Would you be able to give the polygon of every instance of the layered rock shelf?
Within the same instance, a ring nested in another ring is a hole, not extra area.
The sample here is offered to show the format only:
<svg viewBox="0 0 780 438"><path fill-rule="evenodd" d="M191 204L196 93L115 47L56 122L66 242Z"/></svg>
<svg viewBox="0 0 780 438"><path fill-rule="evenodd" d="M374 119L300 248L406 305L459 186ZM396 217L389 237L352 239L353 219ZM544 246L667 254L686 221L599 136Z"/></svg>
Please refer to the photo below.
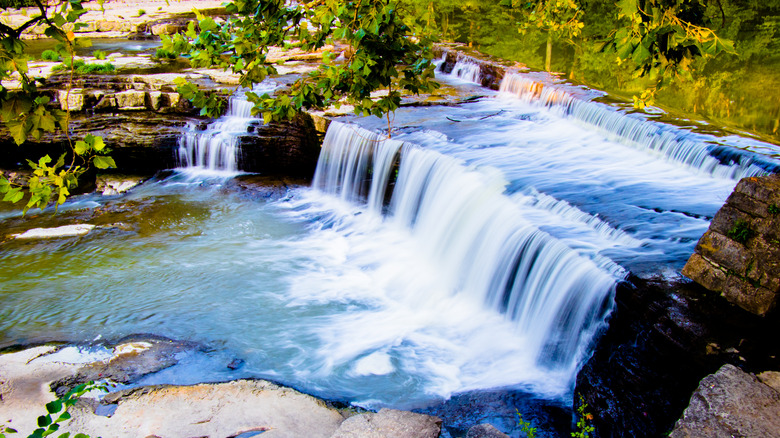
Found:
<svg viewBox="0 0 780 438"><path fill-rule="evenodd" d="M683 274L710 290L720 293L731 302L757 315L765 315L776 308L780 289L780 174L763 177L750 177L740 181L722 209L716 214L708 230L699 241L695 252L682 270Z"/></svg>

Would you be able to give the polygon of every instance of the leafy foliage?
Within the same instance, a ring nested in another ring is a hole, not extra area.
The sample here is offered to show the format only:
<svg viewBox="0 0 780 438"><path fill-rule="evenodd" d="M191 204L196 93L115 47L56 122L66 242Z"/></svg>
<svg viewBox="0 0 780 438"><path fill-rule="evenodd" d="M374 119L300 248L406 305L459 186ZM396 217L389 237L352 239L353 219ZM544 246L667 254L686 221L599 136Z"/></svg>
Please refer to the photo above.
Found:
<svg viewBox="0 0 780 438"><path fill-rule="evenodd" d="M158 48L155 53L154 58L159 59L176 59L177 55L162 48Z"/></svg>
<svg viewBox="0 0 780 438"><path fill-rule="evenodd" d="M504 0L511 1L513 7L521 7L526 13L525 20L518 23L520 33L525 34L530 29L534 28L550 34L556 39L564 39L571 40L581 34L584 24L581 20L584 12L575 0L542 0L535 2L520 2L516 0Z"/></svg>
<svg viewBox="0 0 780 438"><path fill-rule="evenodd" d="M27 438L41 438L52 435L59 430L60 424L72 418L68 409L74 406L79 398L85 394L93 390L100 390L107 391L106 385L93 382L89 382L75 387L63 396L45 405L47 413L38 417L37 422L38 428L33 431ZM10 427L6 427L0 430L0 438L6 438L7 435L14 435L18 432ZM89 436L81 433L76 433L72 438L89 438ZM58 438L70 438L70 432L59 434Z"/></svg>
<svg viewBox="0 0 780 438"><path fill-rule="evenodd" d="M593 419L593 415L587 412L588 405L584 402L584 398L580 393L579 398L579 405L577 408L577 415L576 430L570 434L572 438L593 438L594 436L595 427L590 424Z"/></svg>
<svg viewBox="0 0 780 438"><path fill-rule="evenodd" d="M525 421L522 416L520 412L516 410L518 417L518 425L521 426L521 430L526 438L535 438L537 429L531 426L531 421Z"/></svg>
<svg viewBox="0 0 780 438"><path fill-rule="evenodd" d="M189 53L193 67L221 68L241 75L240 86L249 88L278 72L268 58L272 47L283 47L286 41L294 38L304 51L320 50L329 44L339 43L348 45L345 62L337 62L333 53L325 51L319 68L292 84L288 92L272 97L266 94L260 96L250 91L246 95L254 105L253 114L262 114L265 123L291 118L299 111L344 103L353 105L355 114L388 116L400 105L401 91L415 93L431 91L439 85L433 81L434 69L429 38L403 20L397 0L355 0L343 2L335 0L317 0L301 5L288 4L281 0L238 0L227 4L226 9L232 16L222 23L198 14L199 33L192 24L185 34L163 39L163 49L176 53ZM188 83L179 82L179 92L194 104L203 108L202 114L213 116L221 112L220 100ZM385 95L372 97L371 92L385 88Z"/></svg>
<svg viewBox="0 0 780 438"><path fill-rule="evenodd" d="M108 73L114 72L116 69L114 65L109 62L103 63L87 63L84 61L78 59L72 62L67 61L53 67L52 71L63 71L72 70L76 73L81 74Z"/></svg>
<svg viewBox="0 0 780 438"><path fill-rule="evenodd" d="M69 164L63 154L52 166L50 156L43 157L36 163L30 162L34 175L29 179L27 190L30 197L24 208L25 212L33 205L44 209L52 200L57 206L66 200L70 190L77 185L77 179L92 165L113 164L113 160L102 158L96 159L96 155L102 155L104 149L94 148L83 149L83 154L76 151L68 132L69 112L51 106L50 98L38 91L38 86L44 79L29 76L28 62L30 57L26 52L26 45L20 38L21 33L35 25L42 24L46 26L45 35L60 42L48 56L58 55L66 64L72 76L77 70L77 62L72 62L75 47L90 47L90 41L75 37L74 31L86 25L77 21L86 11L79 0L68 0L49 7L47 3L35 1L38 11L27 21L15 29L0 22L0 81L4 81L0 86L0 120L10 132L16 144L21 146L29 137L39 140L45 132L53 132L58 128L65 132L73 152ZM24 198L24 186L0 176L0 194L4 194L3 201L18 202ZM104 65L96 68L105 71L109 68ZM85 72L96 67L85 67ZM74 30L65 30L67 25ZM10 85L15 80L17 87Z"/></svg>
<svg viewBox="0 0 780 438"><path fill-rule="evenodd" d="M755 235L755 231L750 228L750 222L743 220L737 220L731 228L726 233L728 237L739 243L744 244L751 238Z"/></svg>
<svg viewBox="0 0 780 438"><path fill-rule="evenodd" d="M681 79L689 82L693 81L694 62L697 58L714 56L722 52L734 52L733 42L719 37L713 30L708 27L705 13L706 5L702 0L621 0L617 3L618 19L623 20L623 26L618 29L606 48L617 53L617 63L630 62L635 66L635 77L648 76L655 82L654 86L647 90L642 96L634 98L635 107L642 108L646 105L652 104L656 90L669 85L674 79Z"/></svg>

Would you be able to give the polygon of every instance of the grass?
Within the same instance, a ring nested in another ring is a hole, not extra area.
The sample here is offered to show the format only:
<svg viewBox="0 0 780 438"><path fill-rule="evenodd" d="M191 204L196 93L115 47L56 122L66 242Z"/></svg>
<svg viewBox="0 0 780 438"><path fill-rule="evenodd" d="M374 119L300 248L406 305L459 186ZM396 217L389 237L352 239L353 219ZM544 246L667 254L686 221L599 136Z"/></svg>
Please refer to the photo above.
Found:
<svg viewBox="0 0 780 438"><path fill-rule="evenodd" d="M96 59L101 60L105 60L107 55L104 51L99 50L95 50L94 52L93 50L93 55Z"/></svg>
<svg viewBox="0 0 780 438"><path fill-rule="evenodd" d="M76 73L81 74L104 73L110 73L116 70L115 66L109 62L103 63L94 63L88 64L81 60L76 60L73 66ZM71 67L70 62L64 62L58 65L53 68L53 71L68 71Z"/></svg>
<svg viewBox="0 0 780 438"><path fill-rule="evenodd" d="M55 61L61 61L61 57L59 53L57 51L51 50L46 50L41 53L41 58L42 60Z"/></svg>

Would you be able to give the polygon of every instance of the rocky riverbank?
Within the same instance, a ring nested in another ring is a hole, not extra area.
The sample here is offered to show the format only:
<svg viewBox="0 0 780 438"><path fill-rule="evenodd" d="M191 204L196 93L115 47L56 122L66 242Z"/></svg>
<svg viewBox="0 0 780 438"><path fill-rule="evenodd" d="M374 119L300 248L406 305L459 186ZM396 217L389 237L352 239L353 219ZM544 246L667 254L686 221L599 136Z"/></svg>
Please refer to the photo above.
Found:
<svg viewBox="0 0 780 438"><path fill-rule="evenodd" d="M721 414L719 410L706 411L696 405L713 399L706 391L712 380L704 377L715 372L724 389L753 380L722 366L727 363L759 375L767 369L780 369L780 343L766 333L776 333L779 325L774 302L759 309L764 318L742 311L715 294L687 281L673 282L629 277L616 291L617 308L610 321L610 325L578 377L575 394L583 396L595 418L598 436L660 436L672 430L680 417L675 436L691 436L691 418L703 418L705 422ZM91 433L115 436L120 429L135 437L140 432L162 436L182 429L195 436L248 436L253 433L287 436L372 436L359 427L382 428L390 424L438 435L440 422L429 416L408 416L410 423L398 419L408 415L390 411L356 414L267 381L237 380L229 383L124 390L79 408L71 427ZM187 75L205 85L226 90L235 86L235 78L204 71L80 76L70 93L64 91L63 78L52 77L49 90L61 108L73 110L72 131L77 135L89 132L104 136L123 172L148 174L175 166L175 149L183 126L205 124L186 102L180 100L169 82L177 75ZM9 368L3 370L3 416L22 387L33 389L54 383L55 390L87 378L112 376L127 384L146 372L143 363L153 362L163 366L176 355L143 356L173 341L142 340L110 346L113 355L87 365L56 361L27 372L27 367L58 353L54 347L38 347L0 356ZM310 176L318 153L316 121L304 117L288 125L253 124L242 141L242 169L269 174ZM17 151L4 157L0 166L12 167L45 153L54 156L66 149L64 137L50 136L22 148L13 148L6 136L7 150ZM247 177L232 183L260 198L279 196L283 181L275 186ZM489 405L487 395L461 395L458 404L434 413L448 413L452 425L469 407ZM481 85L495 89L506 68L494 62L481 64ZM111 212L79 213L102 230L123 230ZM13 423L31 424L38 412L31 405L13 404ZM170 32L181 23L143 23L131 31L155 34ZM54 397L46 390L20 397L41 406ZM725 236L736 223L715 220L716 232ZM449 51L444 64L445 72L464 57ZM776 278L762 274L753 279L759 286L776 285ZM264 406L266 396L270 407L254 418L246 406ZM276 411L277 405L294 398L298 404L290 410ZM102 190L119 192L124 183L104 184ZM128 204L120 207L126 212L154 207ZM739 280L751 279L746 264L742 264ZM763 390L750 390L771 401L775 396ZM12 231L22 233L23 223L11 221ZM469 427L452 427L453 433L467 434ZM145 55L151 72L160 64ZM774 250L753 265L773 260ZM119 364L120 371L110 371L105 364ZM318 412L301 420L300 411ZM565 416L567 411L550 409L555 416ZM321 435L302 429L297 426L313 427ZM159 405L173 406L174 411L163 411ZM728 264L709 256L719 267ZM777 230L770 217L767 228ZM729 269L724 269L722 281L728 278ZM182 412L191 415L178 422ZM386 432L391 436L404 436L397 432ZM155 357L136 361L127 358ZM118 377L122 372L136 377ZM51 375L53 380L39 380Z"/></svg>
<svg viewBox="0 0 780 438"><path fill-rule="evenodd" d="M265 380L236 380L224 383L207 383L188 386L131 386L141 377L175 365L179 354L194 349L194 345L153 337L132 337L113 345L83 349L73 346L41 346L0 354L0 425L13 428L25 435L34 431L38 415L44 414L44 405L67 392L78 384L90 381L102 381L114 387L107 393L93 391L81 399L70 412L72 418L64 423L59 432L84 433L93 436L127 437L150 436L166 437L183 436L235 437L262 434L273 437L313 437L332 438L365 437L434 438L440 435L441 420L432 416L388 409L383 409L376 413L335 406L319 399Z"/></svg>

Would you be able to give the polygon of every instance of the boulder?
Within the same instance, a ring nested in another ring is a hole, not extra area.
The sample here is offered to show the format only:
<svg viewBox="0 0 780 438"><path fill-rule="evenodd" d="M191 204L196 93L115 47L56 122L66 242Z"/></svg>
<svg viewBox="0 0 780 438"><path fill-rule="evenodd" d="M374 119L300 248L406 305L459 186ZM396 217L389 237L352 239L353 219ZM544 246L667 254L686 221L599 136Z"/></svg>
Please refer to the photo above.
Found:
<svg viewBox="0 0 780 438"><path fill-rule="evenodd" d="M441 430L441 420L436 417L384 408L377 413L367 413L353 416L345 420L331 438L437 438Z"/></svg>
<svg viewBox="0 0 780 438"><path fill-rule="evenodd" d="M711 293L696 283L641 279L635 276L630 276L618 285L615 296L615 309L610 317L608 328L600 338L595 349L578 374L574 393L583 396L590 412L594 414L593 424L596 428L596 436L658 437L669 433L688 405L692 394L704 377L715 372L725 363L763 368L780 368L780 338L766 335L780 331L780 320L756 315L733 305L718 294Z"/></svg>
<svg viewBox="0 0 780 438"><path fill-rule="evenodd" d="M766 315L775 309L780 295L780 174L761 177L747 177L739 182L725 204L713 219L709 229L700 239L693 254L683 269L682 274L709 289L722 295L731 302L757 315Z"/></svg>
<svg viewBox="0 0 780 438"><path fill-rule="evenodd" d="M715 373L704 378L691 398L689 405L671 433L670 438L730 438L735 436L750 437L780 437L780 393L775 389L761 382L754 376L744 372L732 365L725 365Z"/></svg>
<svg viewBox="0 0 780 438"><path fill-rule="evenodd" d="M465 438L508 438L510 436L500 431L492 425L487 423L483 423L470 428Z"/></svg>

